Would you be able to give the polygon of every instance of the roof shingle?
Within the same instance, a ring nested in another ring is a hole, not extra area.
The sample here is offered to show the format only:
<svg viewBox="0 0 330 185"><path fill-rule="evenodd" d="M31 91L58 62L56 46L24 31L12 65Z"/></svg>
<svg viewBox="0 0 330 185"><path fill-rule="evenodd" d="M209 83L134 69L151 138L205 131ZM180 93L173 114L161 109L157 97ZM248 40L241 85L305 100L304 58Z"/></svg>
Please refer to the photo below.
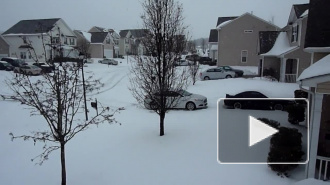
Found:
<svg viewBox="0 0 330 185"><path fill-rule="evenodd" d="M50 31L55 25L56 22L60 20L60 18L55 18L53 19L46 19L28 20L24 20L20 21L3 33L3 35L8 34L29 34L46 33Z"/></svg>

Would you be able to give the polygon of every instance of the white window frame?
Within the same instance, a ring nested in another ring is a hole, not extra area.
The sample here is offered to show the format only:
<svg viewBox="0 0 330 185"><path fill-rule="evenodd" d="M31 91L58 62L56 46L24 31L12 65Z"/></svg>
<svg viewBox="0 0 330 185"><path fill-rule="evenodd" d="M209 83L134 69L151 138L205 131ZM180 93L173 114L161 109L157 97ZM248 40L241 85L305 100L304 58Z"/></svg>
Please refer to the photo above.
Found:
<svg viewBox="0 0 330 185"><path fill-rule="evenodd" d="M293 43L298 41L299 29L299 25L298 24L294 24L292 27L291 42Z"/></svg>
<svg viewBox="0 0 330 185"><path fill-rule="evenodd" d="M248 59L248 50L241 50L241 63L247 63ZM243 60L245 57L245 61Z"/></svg>
<svg viewBox="0 0 330 185"><path fill-rule="evenodd" d="M27 56L25 51L20 51L20 58L23 59L27 59Z"/></svg>

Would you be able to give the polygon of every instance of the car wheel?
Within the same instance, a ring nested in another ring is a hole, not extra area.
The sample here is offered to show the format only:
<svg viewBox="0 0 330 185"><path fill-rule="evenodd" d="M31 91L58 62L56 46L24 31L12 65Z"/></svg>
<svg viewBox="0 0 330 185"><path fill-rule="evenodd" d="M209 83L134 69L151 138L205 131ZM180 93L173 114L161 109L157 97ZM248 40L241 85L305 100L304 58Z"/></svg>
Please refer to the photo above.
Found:
<svg viewBox="0 0 330 185"><path fill-rule="evenodd" d="M32 72L28 72L28 75L33 75L33 73Z"/></svg>
<svg viewBox="0 0 330 185"><path fill-rule="evenodd" d="M205 79L203 80L209 80L211 79L207 76L203 78Z"/></svg>
<svg viewBox="0 0 330 185"><path fill-rule="evenodd" d="M232 78L232 76L231 75L227 75L226 78Z"/></svg>
<svg viewBox="0 0 330 185"><path fill-rule="evenodd" d="M283 106L280 104L275 104L273 108L275 110L283 110Z"/></svg>
<svg viewBox="0 0 330 185"><path fill-rule="evenodd" d="M237 109L241 109L242 107L241 103L237 102L234 103L234 108Z"/></svg>
<svg viewBox="0 0 330 185"><path fill-rule="evenodd" d="M189 110L195 110L196 109L196 105L192 102L188 102L186 105L186 109Z"/></svg>

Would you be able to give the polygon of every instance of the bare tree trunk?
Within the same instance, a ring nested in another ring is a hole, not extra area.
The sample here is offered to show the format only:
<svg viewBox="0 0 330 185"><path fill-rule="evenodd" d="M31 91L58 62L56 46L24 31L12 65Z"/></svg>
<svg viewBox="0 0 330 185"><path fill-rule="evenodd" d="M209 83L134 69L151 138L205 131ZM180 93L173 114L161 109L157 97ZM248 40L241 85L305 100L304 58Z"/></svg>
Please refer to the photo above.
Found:
<svg viewBox="0 0 330 185"><path fill-rule="evenodd" d="M65 155L65 143L63 142L61 142L61 168L62 180L61 185L66 185L66 170Z"/></svg>
<svg viewBox="0 0 330 185"><path fill-rule="evenodd" d="M163 136L164 134L164 125L165 115L165 111L161 111L160 116L160 136Z"/></svg>

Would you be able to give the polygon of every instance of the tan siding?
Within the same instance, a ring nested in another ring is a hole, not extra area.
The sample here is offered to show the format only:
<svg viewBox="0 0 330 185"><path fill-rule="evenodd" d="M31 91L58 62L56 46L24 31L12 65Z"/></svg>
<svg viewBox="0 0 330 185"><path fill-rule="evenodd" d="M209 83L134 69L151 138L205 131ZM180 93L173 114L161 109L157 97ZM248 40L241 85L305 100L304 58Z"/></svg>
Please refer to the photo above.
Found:
<svg viewBox="0 0 330 185"><path fill-rule="evenodd" d="M8 56L9 56L9 46L2 38L1 36L0 38L0 54L4 54Z"/></svg>
<svg viewBox="0 0 330 185"><path fill-rule="evenodd" d="M307 23L307 18L305 18L302 20L302 24L298 25L302 27L301 30L302 31L298 34L302 34L298 37L300 37L300 47L296 50L284 56L284 58L291 59L298 59L299 61L298 72L298 76L307 68L311 65L310 64L311 54L307 52L304 51L305 37L306 33ZM291 34L292 28L291 28L289 32ZM296 45L297 41L296 43L290 44L295 45ZM291 38L291 35L290 36L287 38Z"/></svg>
<svg viewBox="0 0 330 185"><path fill-rule="evenodd" d="M218 34L219 41L218 44L218 65L245 66L259 66L259 57L257 51L259 31L274 31L277 29L276 27L250 15L251 14L245 14L245 15L229 23L220 30ZM242 64L241 59L241 50L248 50L248 55L247 62ZM244 30L253 30L253 33L244 33Z"/></svg>
<svg viewBox="0 0 330 185"><path fill-rule="evenodd" d="M314 58L313 59L314 63L320 60L326 56L330 54L328 53L314 53Z"/></svg>
<svg viewBox="0 0 330 185"><path fill-rule="evenodd" d="M317 90L316 88L317 93L325 93L329 94L330 92L330 81L329 82L319 83L317 86Z"/></svg>
<svg viewBox="0 0 330 185"><path fill-rule="evenodd" d="M103 55L104 50L103 52L103 45L99 44L91 44L90 47L91 54L91 58L101 58L105 57Z"/></svg>

